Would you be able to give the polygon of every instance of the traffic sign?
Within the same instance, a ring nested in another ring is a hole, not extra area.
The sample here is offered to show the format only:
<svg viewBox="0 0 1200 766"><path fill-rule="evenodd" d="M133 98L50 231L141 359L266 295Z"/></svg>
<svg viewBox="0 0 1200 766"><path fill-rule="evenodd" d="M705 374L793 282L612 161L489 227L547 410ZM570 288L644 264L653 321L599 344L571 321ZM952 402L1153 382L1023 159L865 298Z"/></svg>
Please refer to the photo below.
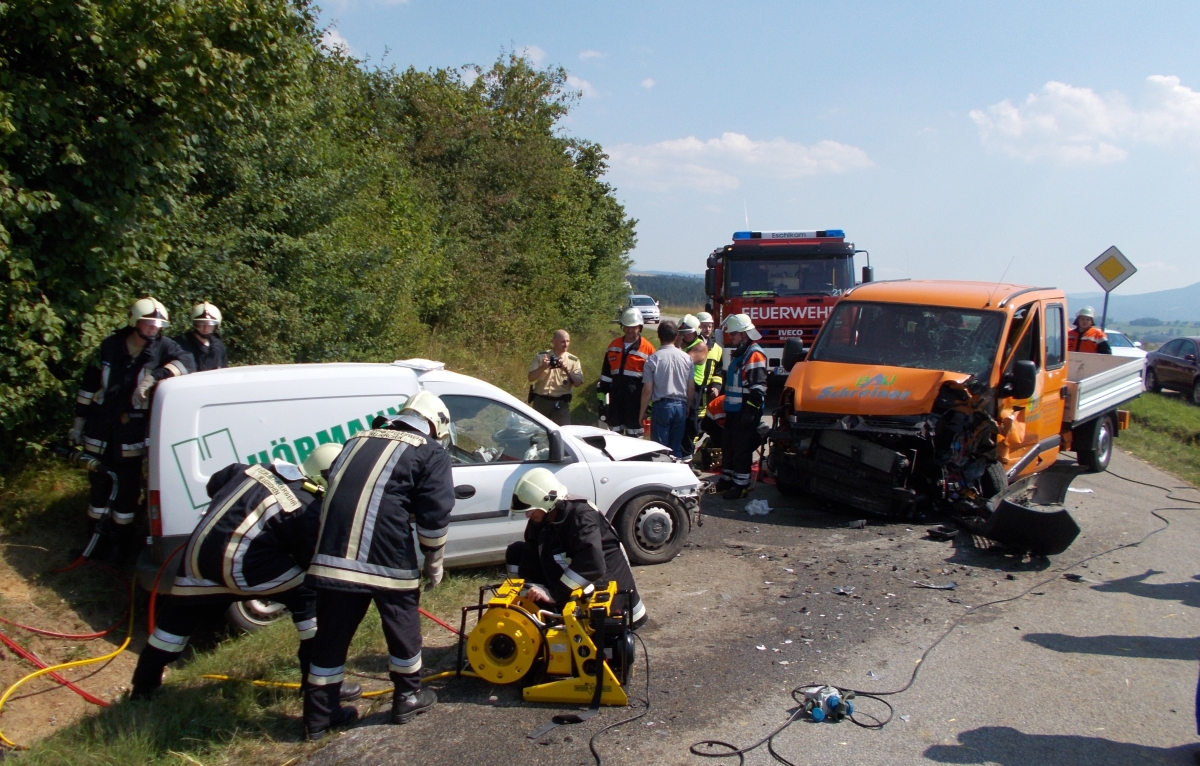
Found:
<svg viewBox="0 0 1200 766"><path fill-rule="evenodd" d="M1087 271L1102 288L1105 293L1104 305L1100 325L1101 329L1105 329L1106 325L1108 301L1109 293L1137 272L1136 268L1121 252L1116 246L1111 246L1085 267Z"/></svg>
<svg viewBox="0 0 1200 766"><path fill-rule="evenodd" d="M1102 288L1106 293L1111 291L1137 272L1136 268L1121 252L1117 247L1111 246L1087 266L1086 270Z"/></svg>

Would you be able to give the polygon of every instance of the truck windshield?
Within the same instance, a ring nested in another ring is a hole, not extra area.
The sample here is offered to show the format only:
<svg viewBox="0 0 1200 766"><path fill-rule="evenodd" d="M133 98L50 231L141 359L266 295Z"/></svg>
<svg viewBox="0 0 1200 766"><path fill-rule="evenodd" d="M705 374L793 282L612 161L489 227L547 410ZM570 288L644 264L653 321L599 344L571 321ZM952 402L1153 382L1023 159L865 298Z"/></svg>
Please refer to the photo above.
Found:
<svg viewBox="0 0 1200 766"><path fill-rule="evenodd" d="M1005 319L1004 312L962 310L955 308L899 304L844 301L837 305L808 357L812 361L879 365L949 371L987 378L996 355Z"/></svg>
<svg viewBox="0 0 1200 766"><path fill-rule="evenodd" d="M728 280L729 296L736 297L751 293L762 293L784 296L815 294L838 295L854 285L851 259L844 257L806 259L768 259L736 260L731 258L728 263Z"/></svg>

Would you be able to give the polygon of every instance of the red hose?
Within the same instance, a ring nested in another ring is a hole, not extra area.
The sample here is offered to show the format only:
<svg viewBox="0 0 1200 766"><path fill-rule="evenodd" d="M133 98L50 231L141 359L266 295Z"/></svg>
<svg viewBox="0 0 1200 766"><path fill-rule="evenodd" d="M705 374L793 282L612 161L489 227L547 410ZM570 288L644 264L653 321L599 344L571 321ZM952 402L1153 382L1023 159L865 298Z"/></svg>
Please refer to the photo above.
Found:
<svg viewBox="0 0 1200 766"><path fill-rule="evenodd" d="M58 639L85 641L104 637L116 630L128 619L128 609L124 616L111 626L103 631L99 632L82 634L74 634L62 633L39 628L14 621L0 616L0 622L37 634ZM51 572L60 573L70 571L83 563L88 562L107 570L115 576L124 586L129 583L121 574L111 567L105 564L80 557L69 566L61 569L51 570ZM133 606L131 598L128 608L132 610Z"/></svg>
<svg viewBox="0 0 1200 766"><path fill-rule="evenodd" d="M73 691L88 702L103 707L110 707L109 703L87 692L61 676L57 673L48 673L50 678ZM13 651L40 669L44 669L48 666L34 655L13 641L1 631L0 640Z"/></svg>
<svg viewBox="0 0 1200 766"><path fill-rule="evenodd" d="M426 611L422 608L417 609L421 615L427 618L450 631L456 635L461 635L460 631L452 626Z"/></svg>
<svg viewBox="0 0 1200 766"><path fill-rule="evenodd" d="M188 543L186 542L181 544L167 556L158 570L155 577L150 594L148 612L148 623L147 631L149 635L154 633L156 621L156 604L158 592L158 587L162 576L166 568L170 562Z"/></svg>

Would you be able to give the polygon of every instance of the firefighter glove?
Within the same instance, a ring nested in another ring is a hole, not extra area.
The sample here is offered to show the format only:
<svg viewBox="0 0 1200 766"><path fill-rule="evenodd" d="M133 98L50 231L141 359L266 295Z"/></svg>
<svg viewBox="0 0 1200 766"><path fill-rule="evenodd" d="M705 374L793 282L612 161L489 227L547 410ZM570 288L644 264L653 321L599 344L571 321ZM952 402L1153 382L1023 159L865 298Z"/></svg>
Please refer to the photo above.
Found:
<svg viewBox="0 0 1200 766"><path fill-rule="evenodd" d="M157 381L150 375L144 375L133 394L132 400L136 407L144 407L149 399L150 391Z"/></svg>
<svg viewBox="0 0 1200 766"><path fill-rule="evenodd" d="M442 580L444 575L443 563L444 547L440 547L436 549L424 552L425 557L424 562L423 572L428 581L425 587L426 592L432 590L438 586Z"/></svg>
<svg viewBox="0 0 1200 766"><path fill-rule="evenodd" d="M82 443L82 434L86 419L82 417L75 417L69 436L70 443L77 446Z"/></svg>

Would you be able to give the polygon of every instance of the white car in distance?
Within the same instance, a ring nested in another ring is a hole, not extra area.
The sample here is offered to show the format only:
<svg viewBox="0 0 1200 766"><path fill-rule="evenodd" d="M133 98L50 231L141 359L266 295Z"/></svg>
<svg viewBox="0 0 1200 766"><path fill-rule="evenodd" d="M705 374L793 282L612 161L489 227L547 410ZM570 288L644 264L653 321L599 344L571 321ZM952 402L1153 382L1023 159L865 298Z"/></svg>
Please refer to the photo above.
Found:
<svg viewBox="0 0 1200 766"><path fill-rule="evenodd" d="M1112 354L1116 356L1145 359L1148 352L1142 349L1142 344L1138 341L1133 341L1123 333L1116 331L1111 331L1107 330L1105 331Z"/></svg>
<svg viewBox="0 0 1200 766"><path fill-rule="evenodd" d="M644 319L647 324L657 324L661 318L659 303L650 296L646 295L635 294L630 296L626 308L637 308L641 313Z"/></svg>

